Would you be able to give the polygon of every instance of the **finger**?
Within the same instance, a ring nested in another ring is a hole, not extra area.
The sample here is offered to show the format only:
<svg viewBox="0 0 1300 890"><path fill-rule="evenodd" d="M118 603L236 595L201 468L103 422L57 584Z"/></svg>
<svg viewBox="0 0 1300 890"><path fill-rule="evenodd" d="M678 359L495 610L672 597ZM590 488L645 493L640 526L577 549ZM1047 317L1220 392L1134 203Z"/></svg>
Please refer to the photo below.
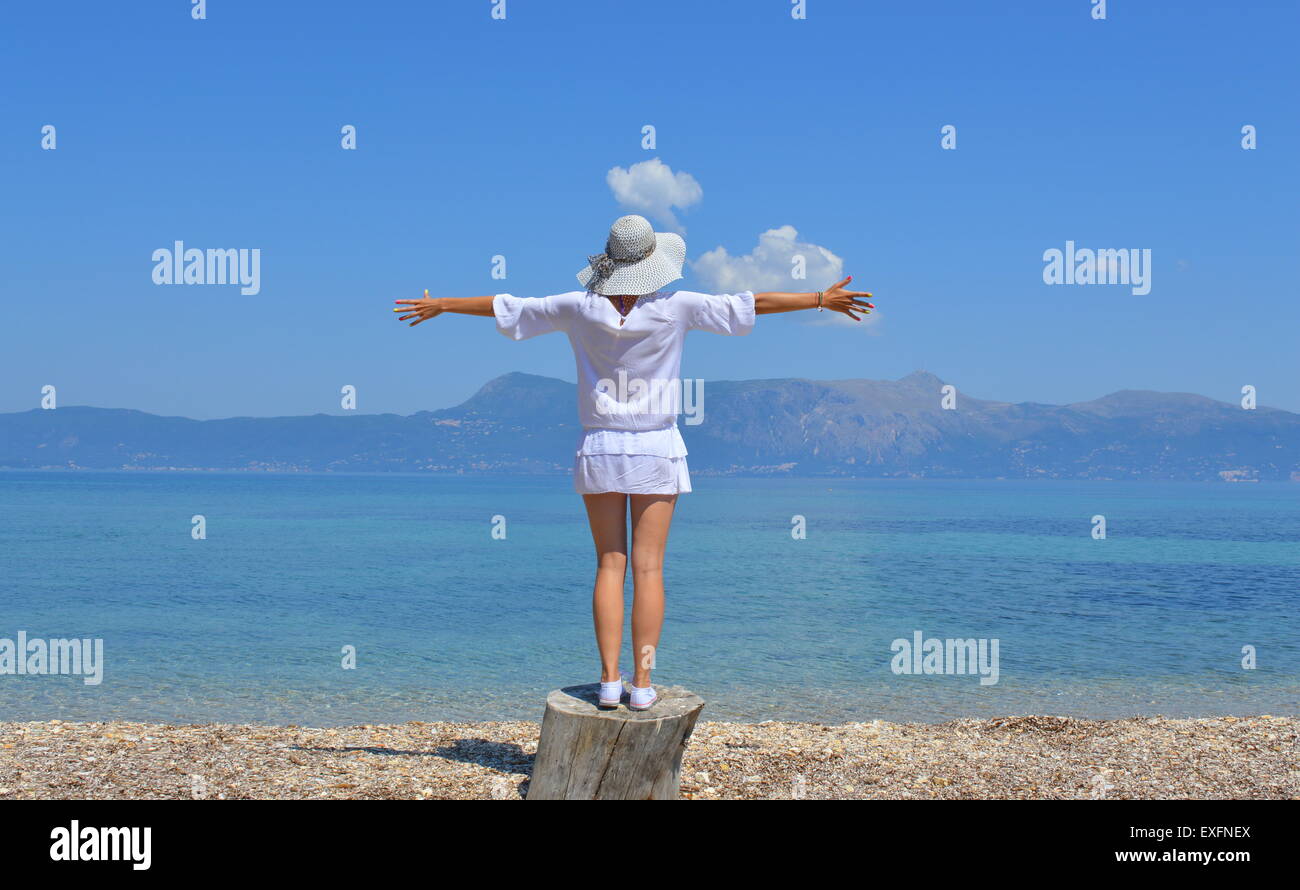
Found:
<svg viewBox="0 0 1300 890"><path fill-rule="evenodd" d="M394 302L397 304L406 304L413 305L422 302L421 300L395 300Z"/></svg>
<svg viewBox="0 0 1300 890"><path fill-rule="evenodd" d="M410 323L409 326L413 327L419 324L428 319L427 317L422 317Z"/></svg>
<svg viewBox="0 0 1300 890"><path fill-rule="evenodd" d="M399 317L398 321L404 321L410 318L416 317L421 313L410 313Z"/></svg>
<svg viewBox="0 0 1300 890"><path fill-rule="evenodd" d="M851 276L844 279L833 285L831 289L834 290L843 288L851 279Z"/></svg>

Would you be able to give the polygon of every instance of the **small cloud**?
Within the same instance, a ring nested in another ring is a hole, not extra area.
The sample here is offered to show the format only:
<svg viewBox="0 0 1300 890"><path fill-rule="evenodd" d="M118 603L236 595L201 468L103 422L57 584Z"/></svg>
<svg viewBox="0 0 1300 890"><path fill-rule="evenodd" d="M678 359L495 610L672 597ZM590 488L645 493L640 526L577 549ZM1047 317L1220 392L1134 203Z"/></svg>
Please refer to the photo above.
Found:
<svg viewBox="0 0 1300 890"><path fill-rule="evenodd" d="M798 240L798 231L788 224L762 233L754 250L746 255L733 257L721 246L707 252L691 263L693 271L709 288L721 293L732 293L743 290L764 291L802 291L815 290L829 285L843 278L843 260L824 247ZM797 268L796 257L801 257L805 276L802 280L793 277Z"/></svg>
<svg viewBox="0 0 1300 890"><path fill-rule="evenodd" d="M702 188L692 175L681 171L675 173L658 158L633 164L627 169L616 166L608 171L606 181L619 204L629 209L641 212L665 224L673 231L682 235L685 231L673 213L673 208L684 209L702 200Z"/></svg>
<svg viewBox="0 0 1300 890"><path fill-rule="evenodd" d="M721 246L707 252L691 263L694 273L709 290L720 293L733 293L746 290L807 292L824 288L843 279L843 259L824 247L799 240L797 231L793 226L785 225L763 232L759 237L757 246L748 255L732 256ZM808 320L808 324L851 327L875 333L880 316L877 310L858 322L839 312L814 313L816 317ZM794 274L802 264L804 278L795 278Z"/></svg>

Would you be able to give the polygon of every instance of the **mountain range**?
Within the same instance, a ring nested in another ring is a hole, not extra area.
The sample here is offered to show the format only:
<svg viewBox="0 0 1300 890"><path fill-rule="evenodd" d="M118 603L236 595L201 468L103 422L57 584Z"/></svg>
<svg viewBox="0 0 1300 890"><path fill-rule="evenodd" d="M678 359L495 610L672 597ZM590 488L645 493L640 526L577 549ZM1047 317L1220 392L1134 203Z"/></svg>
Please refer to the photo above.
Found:
<svg viewBox="0 0 1300 890"><path fill-rule="evenodd" d="M1250 410L1194 394L1122 391L1088 402L1063 405L986 401L957 392L955 408L941 405L944 380L920 370L897 381L787 379L709 382L704 386L703 424L681 424L693 473L886 477L1133 479L1254 481L1300 479L1300 414L1262 407ZM324 415L206 420L159 416L131 409L68 407L0 415L0 468L224 469L283 471L394 471L528 473L569 473L578 432L575 384L513 372L490 381L460 406L408 415Z"/></svg>

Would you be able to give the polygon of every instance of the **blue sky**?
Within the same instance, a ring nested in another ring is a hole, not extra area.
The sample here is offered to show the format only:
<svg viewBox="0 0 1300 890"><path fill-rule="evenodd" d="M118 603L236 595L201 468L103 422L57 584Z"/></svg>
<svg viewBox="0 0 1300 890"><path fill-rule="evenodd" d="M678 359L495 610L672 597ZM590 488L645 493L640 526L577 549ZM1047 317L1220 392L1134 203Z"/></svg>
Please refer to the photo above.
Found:
<svg viewBox="0 0 1300 890"><path fill-rule="evenodd" d="M784 226L835 255L881 308L869 329L820 324L812 313L762 318L749 339L691 335L683 373L703 379L897 377L924 367L978 398L1065 403L1130 388L1196 392L1235 402L1244 383L1258 387L1260 404L1300 411L1297 288L1297 15L1295 3L1109 2L1106 21L1092 20L1090 1L877 3L808 0L806 21L791 19L789 1L636 3L508 1L505 21L492 20L490 0L434 3L209 1L206 21L193 21L188 0L134 3L66 2L8 8L1 42L0 189L4 266L0 412L36 408L43 384L56 384L60 401L197 417L339 412L339 387L357 386L360 412L410 412L456 404L496 374L517 370L573 379L573 361L562 334L512 344L484 318L448 317L406 330L387 311L398 296L565 292L622 207L605 181L608 170L655 159L699 183L701 200L677 211L692 261L722 246L732 258L753 252L761 233ZM155 286L151 253L179 239L191 247L261 249L261 293L243 296L235 286ZM1046 286L1042 253L1071 239L1081 247L1151 249L1152 291L1140 297L1124 286ZM957 150L940 149L940 127L957 127ZM340 149L342 125L357 127L357 150ZM57 149L41 151L41 127L57 127ZM492 256L506 256L508 280L491 279ZM1257 127L1258 149L1241 149L1241 127ZM641 149L643 125L656 127L656 150ZM683 284L705 290L698 267Z"/></svg>

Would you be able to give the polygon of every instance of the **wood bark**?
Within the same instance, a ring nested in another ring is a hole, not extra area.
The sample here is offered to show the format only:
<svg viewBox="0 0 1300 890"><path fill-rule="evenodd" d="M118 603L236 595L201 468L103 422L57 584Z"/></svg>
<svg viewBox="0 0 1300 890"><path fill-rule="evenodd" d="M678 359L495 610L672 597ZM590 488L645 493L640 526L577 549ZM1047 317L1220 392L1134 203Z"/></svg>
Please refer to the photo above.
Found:
<svg viewBox="0 0 1300 890"><path fill-rule="evenodd" d="M657 688L661 699L648 711L630 711L626 697L616 710L598 709L598 683L553 690L548 696L527 799L678 799L682 757L704 703L700 697L680 687Z"/></svg>

